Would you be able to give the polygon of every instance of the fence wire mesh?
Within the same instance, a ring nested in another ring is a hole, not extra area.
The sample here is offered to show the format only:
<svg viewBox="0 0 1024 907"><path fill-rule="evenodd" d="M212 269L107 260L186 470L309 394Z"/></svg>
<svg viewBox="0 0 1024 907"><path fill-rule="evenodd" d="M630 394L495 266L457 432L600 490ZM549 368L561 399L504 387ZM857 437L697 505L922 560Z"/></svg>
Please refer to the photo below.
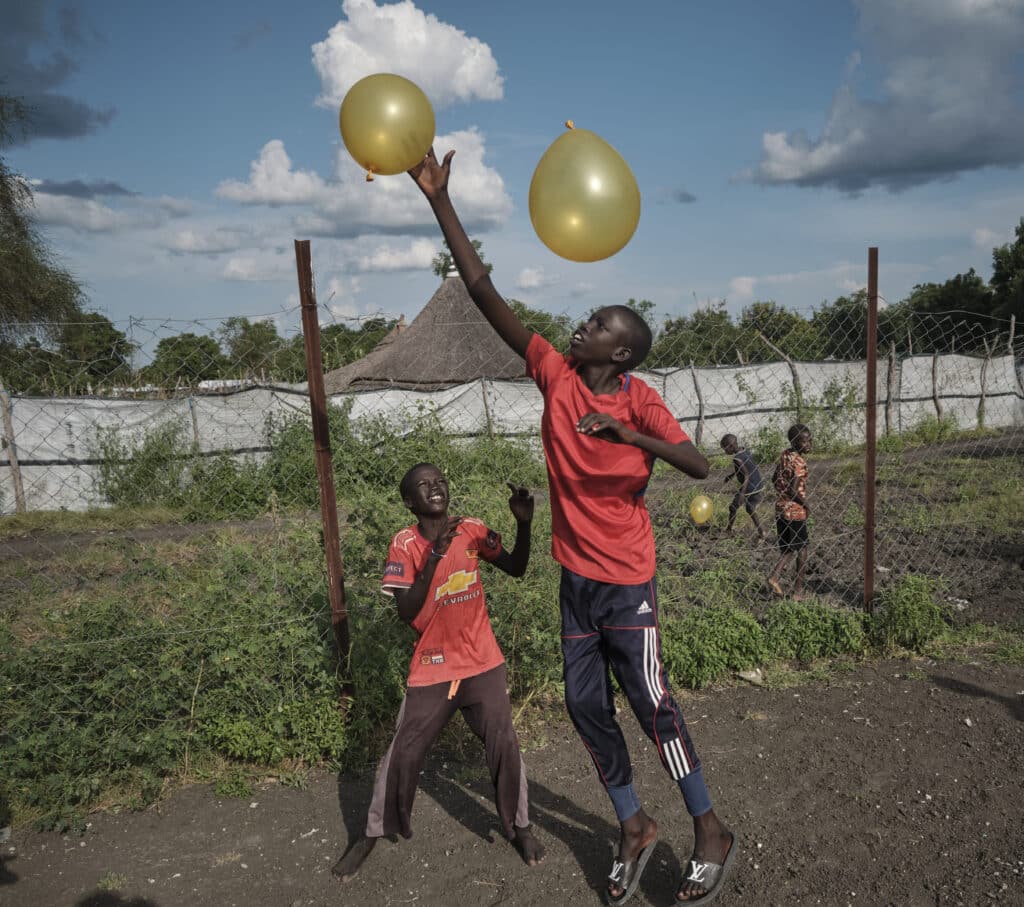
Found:
<svg viewBox="0 0 1024 907"><path fill-rule="evenodd" d="M12 716L48 710L62 689L61 720L70 731L118 692L140 689L138 712L94 733L128 741L144 733L157 753L129 785L159 784L159 765L181 765L194 774L201 751L265 763L316 761L365 739L330 706L336 694L302 338L296 309L272 319L86 321L27 327L3 347L3 455L0 465L0 643L34 650L3 678ZM840 608L859 608L863 587L867 344L864 294L808 315L761 302L734 316L715 305L657 325L654 347L637 376L654 387L713 465L709 479L700 483L658 464L647 493L659 554L659 594L663 615L705 606L741 607L758 616L772 599L765 581L775 561L773 472L792 423L806 424L813 437L808 486L810 538L809 593ZM416 319L336 319L322 308L321 331L355 671L377 677L384 693L354 719L372 723L393 709L404 680L409 640L378 593L381 567L391 535L411 521L398 498L397 481L414 462L434 461L450 475L453 511L481 517L510 534L504 481L528 483L539 495L531 572L520 584L497 576L487 586L495 628L509 659L514 693L558 686L557 576L550 559L538 391L473 307L459 278L449 276ZM876 587L910 574L932 576L954 608L971 609L980 598L997 619L1016 614L1011 581L1022 557L1019 516L1024 494L1024 347L1012 322L962 312L926 314L883 305L878 330ZM720 441L730 434L751 452L765 480L764 499L754 511L768 533L762 542L743 508L726 532L736 482ZM576 320L513 304L527 325L564 349ZM688 512L698 493L714 501L711 522L697 527ZM264 683L234 673L240 660L266 665ZM40 759L28 736L11 751L11 758ZM674 671L691 653L675 652L665 630L666 659ZM90 800L76 775L71 807ZM55 754L54 778L71 771Z"/></svg>

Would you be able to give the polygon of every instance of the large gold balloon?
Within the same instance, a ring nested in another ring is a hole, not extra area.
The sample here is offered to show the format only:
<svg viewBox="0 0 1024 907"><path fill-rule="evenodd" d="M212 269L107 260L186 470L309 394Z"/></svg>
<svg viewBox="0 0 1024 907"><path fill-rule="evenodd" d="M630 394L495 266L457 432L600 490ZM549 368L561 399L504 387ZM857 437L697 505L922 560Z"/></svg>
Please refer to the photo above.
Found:
<svg viewBox="0 0 1024 907"><path fill-rule="evenodd" d="M702 525L710 520L713 515L713 504L710 498L705 495L698 495L692 499L690 506L690 515L696 525Z"/></svg>
<svg viewBox="0 0 1024 907"><path fill-rule="evenodd" d="M534 229L544 244L556 254L573 261L589 262L607 258L624 247L635 231L640 215L640 194L634 175L621 155L610 145L593 132L571 127L548 148L535 169L529 190L529 210Z"/></svg>
<svg viewBox="0 0 1024 907"><path fill-rule="evenodd" d="M348 91L341 105L339 117L340 130L345 146L354 159L366 170L370 179L373 174L393 175L404 172L422 160L433 142L435 131L435 117L430 102L420 88L408 79L389 73L379 73L362 78Z"/></svg>

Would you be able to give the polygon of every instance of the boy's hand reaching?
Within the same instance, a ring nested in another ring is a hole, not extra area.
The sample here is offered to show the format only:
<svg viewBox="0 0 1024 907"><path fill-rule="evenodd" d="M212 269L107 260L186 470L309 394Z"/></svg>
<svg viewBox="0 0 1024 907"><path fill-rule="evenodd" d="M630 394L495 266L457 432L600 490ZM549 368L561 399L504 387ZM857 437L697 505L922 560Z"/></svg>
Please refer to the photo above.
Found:
<svg viewBox="0 0 1024 907"><path fill-rule="evenodd" d="M579 433L591 436L595 436L612 443L633 443L635 432L627 427L610 415L605 413L588 413L579 420L576 427Z"/></svg>
<svg viewBox="0 0 1024 907"><path fill-rule="evenodd" d="M454 149L448 151L442 162L438 163L433 147L431 147L422 161L408 171L410 175L428 199L435 199L447 190L450 173L451 160L455 153Z"/></svg>
<svg viewBox="0 0 1024 907"><path fill-rule="evenodd" d="M517 485L511 482L506 483L512 493L509 502L509 508L517 522L523 523L532 521L534 513L534 499L532 493L524 486Z"/></svg>
<svg viewBox="0 0 1024 907"><path fill-rule="evenodd" d="M462 517L449 517L447 524L441 530L438 536L433 542L433 552L439 555L444 555L458 532L458 527L462 520Z"/></svg>

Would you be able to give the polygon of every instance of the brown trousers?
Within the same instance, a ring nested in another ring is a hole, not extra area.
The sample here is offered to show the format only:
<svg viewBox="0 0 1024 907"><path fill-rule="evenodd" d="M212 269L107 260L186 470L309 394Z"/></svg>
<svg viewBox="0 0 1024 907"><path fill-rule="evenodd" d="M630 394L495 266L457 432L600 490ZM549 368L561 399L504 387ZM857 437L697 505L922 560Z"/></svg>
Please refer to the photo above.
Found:
<svg viewBox="0 0 1024 907"><path fill-rule="evenodd" d="M460 709L470 729L484 742L486 761L494 787L497 811L507 837L513 838L513 826L524 827L529 825L526 776L513 723L508 695L506 665L502 664L495 668L459 682L452 698L448 699L452 686L449 682L408 688L397 719L395 736L377 771L365 834L371 838L395 834L412 837L411 814L420 775L428 752L449 720Z"/></svg>

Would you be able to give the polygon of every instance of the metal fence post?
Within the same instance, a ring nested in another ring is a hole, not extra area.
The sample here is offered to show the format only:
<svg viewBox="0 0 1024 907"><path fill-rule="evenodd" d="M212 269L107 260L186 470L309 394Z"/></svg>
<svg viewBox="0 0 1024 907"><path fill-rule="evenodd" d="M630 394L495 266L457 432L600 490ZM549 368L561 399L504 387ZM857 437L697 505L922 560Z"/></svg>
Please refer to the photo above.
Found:
<svg viewBox="0 0 1024 907"><path fill-rule="evenodd" d="M15 508L17 513L25 513L27 508L22 477L18 459L13 424L11 400L2 382L0 382L0 408L2 412L4 438L11 475L15 498Z"/></svg>
<svg viewBox="0 0 1024 907"><path fill-rule="evenodd" d="M328 419L327 415L317 306L313 285L310 246L309 240L294 242L307 368L307 375L323 528L323 533L328 579L332 626L342 664L347 675L350 649L350 638L345 598L343 566L341 554ZM346 685L345 696L351 696L351 688Z"/></svg>
<svg viewBox="0 0 1024 907"><path fill-rule="evenodd" d="M868 253L867 348L866 424L865 467L864 536L864 607L868 614L873 613L874 603L876 472L877 396L878 252L877 247L870 247Z"/></svg>

